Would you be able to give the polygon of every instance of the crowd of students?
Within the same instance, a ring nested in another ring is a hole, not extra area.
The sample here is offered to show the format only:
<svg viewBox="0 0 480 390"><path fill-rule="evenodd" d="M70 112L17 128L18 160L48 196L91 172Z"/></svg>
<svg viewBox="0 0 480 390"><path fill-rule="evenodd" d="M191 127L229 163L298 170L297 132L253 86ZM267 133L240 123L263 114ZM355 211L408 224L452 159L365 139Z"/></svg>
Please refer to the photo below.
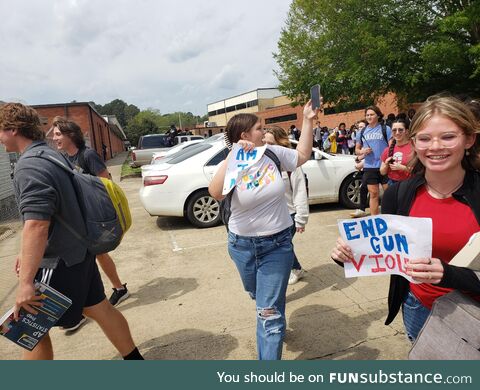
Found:
<svg viewBox="0 0 480 390"><path fill-rule="evenodd" d="M365 120L355 123L355 150L358 168L363 170L363 186L370 196L370 214L380 213L379 186L385 186L381 213L431 218L433 222L433 252L431 258L410 259L407 272L418 283L411 283L396 274L390 278L388 325L401 309L408 339L415 340L437 298L455 289L466 292L480 301L480 282L478 274L466 268L449 265L449 261L466 243L473 233L480 231L480 145L479 103L472 100L464 101L452 97L434 96L426 101L412 118L401 115L386 122L377 106L365 108ZM34 157L40 153L52 154L71 166L98 176L108 176L108 172L94 152L85 148L78 126L62 118L55 118L54 139L62 155L46 146L37 112L19 103L9 103L0 107L0 141L8 151L21 153L14 175L15 191L24 225L21 251L15 267L19 278L15 303L16 319L21 309L33 313L40 303L33 286L34 279L42 280L74 300L72 307L57 325L69 328L86 316L96 321L124 359L143 359L134 343L126 320L114 306L115 302L106 298L95 258L67 230L55 228L58 215L78 230L84 229L78 208L70 206L75 203L75 191L65 172L46 161ZM304 107L302 130L291 129L298 142L295 150L290 147L289 134L279 127L264 129L260 119L253 114L237 114L229 120L224 132L229 144L237 144L247 152L266 145L266 150L258 162L241 173L238 184L256 180L256 186L233 186L229 205L231 213L228 222L228 252L237 269L244 289L255 302L258 358L264 360L281 359L287 321L285 313L287 285L298 281L305 274L295 254L292 239L295 233L303 233L308 219L308 196L305 178L301 166L310 159L313 144L329 142L344 150L351 149L353 143L345 143L313 123L318 113L309 103ZM114 286L114 294L128 296L127 285L121 282L112 259L106 254L96 257ZM209 193L220 202L231 152L220 165L209 186ZM23 354L26 359L53 359L53 346L48 334L33 351ZM352 249L339 238L330 256L339 266L353 259ZM267 172L273 180L260 181L256 179ZM339 132L346 131L342 123Z"/></svg>

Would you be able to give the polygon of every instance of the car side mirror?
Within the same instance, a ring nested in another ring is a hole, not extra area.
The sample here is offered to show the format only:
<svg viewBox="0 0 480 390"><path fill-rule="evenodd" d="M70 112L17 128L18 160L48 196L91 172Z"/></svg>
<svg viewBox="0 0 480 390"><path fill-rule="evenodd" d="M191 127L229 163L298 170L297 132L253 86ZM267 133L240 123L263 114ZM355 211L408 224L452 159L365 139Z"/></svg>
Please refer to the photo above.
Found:
<svg viewBox="0 0 480 390"><path fill-rule="evenodd" d="M314 153L314 160L322 160L323 158L322 154L320 152L316 151Z"/></svg>

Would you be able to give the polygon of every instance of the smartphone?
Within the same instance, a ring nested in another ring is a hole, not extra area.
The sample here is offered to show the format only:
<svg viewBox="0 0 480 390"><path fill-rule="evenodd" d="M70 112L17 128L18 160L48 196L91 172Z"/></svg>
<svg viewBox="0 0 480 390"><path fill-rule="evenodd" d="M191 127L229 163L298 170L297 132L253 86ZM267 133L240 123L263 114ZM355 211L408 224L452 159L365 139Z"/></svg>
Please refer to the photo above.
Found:
<svg viewBox="0 0 480 390"><path fill-rule="evenodd" d="M312 85L310 92L312 104L312 109L315 110L319 108L320 108L320 86L321 85L317 84L313 86Z"/></svg>

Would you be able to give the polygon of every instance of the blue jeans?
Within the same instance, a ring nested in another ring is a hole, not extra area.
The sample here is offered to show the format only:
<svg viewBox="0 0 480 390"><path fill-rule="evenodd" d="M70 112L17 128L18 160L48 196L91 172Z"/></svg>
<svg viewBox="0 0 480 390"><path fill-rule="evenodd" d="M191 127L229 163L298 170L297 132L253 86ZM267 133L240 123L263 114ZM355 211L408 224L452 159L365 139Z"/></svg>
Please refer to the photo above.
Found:
<svg viewBox="0 0 480 390"><path fill-rule="evenodd" d="M407 297L403 303L402 308L403 320L407 336L412 343L414 343L419 333L428 317L430 313L429 309L422 305L422 303L409 291Z"/></svg>
<svg viewBox="0 0 480 390"><path fill-rule="evenodd" d="M281 360L283 342L286 328L286 318L285 313L286 293L288 281L293 262L293 249L291 241L291 227L271 236L255 237L238 236L230 231L228 235L228 251L240 274L244 288L256 302L257 312L257 343L258 359L263 360Z"/></svg>

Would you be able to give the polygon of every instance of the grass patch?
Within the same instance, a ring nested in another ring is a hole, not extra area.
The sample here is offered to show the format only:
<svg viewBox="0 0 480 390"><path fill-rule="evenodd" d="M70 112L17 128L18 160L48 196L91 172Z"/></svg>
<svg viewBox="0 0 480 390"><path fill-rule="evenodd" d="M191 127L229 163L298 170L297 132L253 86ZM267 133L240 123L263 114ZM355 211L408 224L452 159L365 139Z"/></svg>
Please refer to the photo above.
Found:
<svg viewBox="0 0 480 390"><path fill-rule="evenodd" d="M121 173L121 179L128 177L140 177L141 175L141 168L139 167L131 167L130 164L131 160L129 155L127 159L125 161L122 166Z"/></svg>

